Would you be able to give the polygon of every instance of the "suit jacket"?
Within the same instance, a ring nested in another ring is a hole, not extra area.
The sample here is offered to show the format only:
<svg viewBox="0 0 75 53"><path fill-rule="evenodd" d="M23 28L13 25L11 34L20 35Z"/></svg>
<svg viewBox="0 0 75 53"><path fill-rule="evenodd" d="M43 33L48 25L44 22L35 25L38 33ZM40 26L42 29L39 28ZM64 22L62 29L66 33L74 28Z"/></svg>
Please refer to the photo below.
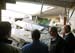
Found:
<svg viewBox="0 0 75 53"><path fill-rule="evenodd" d="M66 37L64 37L66 42L66 53L74 53L75 45L75 38L73 34L72 33L68 33L70 34L66 35Z"/></svg>
<svg viewBox="0 0 75 53"><path fill-rule="evenodd" d="M64 53L65 42L64 39L62 39L58 34L55 41L51 41L50 53Z"/></svg>

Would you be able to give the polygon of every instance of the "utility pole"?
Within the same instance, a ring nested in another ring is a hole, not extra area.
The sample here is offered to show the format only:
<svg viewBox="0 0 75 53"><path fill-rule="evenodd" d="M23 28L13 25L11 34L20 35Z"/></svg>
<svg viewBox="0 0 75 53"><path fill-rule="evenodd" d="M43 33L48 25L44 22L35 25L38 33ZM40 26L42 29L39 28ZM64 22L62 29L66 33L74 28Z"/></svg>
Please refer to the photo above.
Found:
<svg viewBox="0 0 75 53"><path fill-rule="evenodd" d="M64 33L63 33L63 38L65 36L65 26L67 21L67 8L66 8L66 4L64 10L65 11L65 16L64 16ZM65 3L64 3L65 4Z"/></svg>

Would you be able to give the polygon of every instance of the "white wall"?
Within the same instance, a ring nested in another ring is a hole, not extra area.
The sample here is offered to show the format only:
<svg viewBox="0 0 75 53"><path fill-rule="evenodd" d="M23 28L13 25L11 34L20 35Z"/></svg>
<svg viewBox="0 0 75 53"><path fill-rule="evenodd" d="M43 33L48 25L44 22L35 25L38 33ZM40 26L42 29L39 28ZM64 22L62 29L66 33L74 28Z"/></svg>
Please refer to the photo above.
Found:
<svg viewBox="0 0 75 53"><path fill-rule="evenodd" d="M72 30L74 28L75 30L75 12L74 12L70 20L69 20L71 23ZM69 16L70 16L73 10L71 10Z"/></svg>

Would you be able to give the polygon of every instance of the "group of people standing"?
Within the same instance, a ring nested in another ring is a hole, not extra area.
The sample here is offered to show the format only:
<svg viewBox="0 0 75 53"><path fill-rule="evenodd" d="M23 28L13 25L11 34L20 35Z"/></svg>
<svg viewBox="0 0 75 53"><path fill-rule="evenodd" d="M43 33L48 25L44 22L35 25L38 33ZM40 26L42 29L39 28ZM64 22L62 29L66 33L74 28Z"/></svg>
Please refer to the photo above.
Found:
<svg viewBox="0 0 75 53"><path fill-rule="evenodd" d="M57 28L55 27L51 27L50 32L49 30L51 37L52 35L51 43L50 47L51 45L50 49L50 53L74 53L75 47L75 38L72 32L71 33L71 29L70 25L66 25L64 26L65 30L64 29L65 33L63 38L59 36L61 35L58 34Z"/></svg>
<svg viewBox="0 0 75 53"><path fill-rule="evenodd" d="M32 31L31 35L33 42L25 45L21 48L23 49L19 49L14 47L10 45L12 41L10 40L9 40L11 33L11 24L8 22L0 22L0 52L3 53L74 53L75 47L75 38L71 31L71 27L68 25L65 26L65 31L64 29L65 33L63 38L59 36L58 32L57 27L54 27L54 26L49 29L49 33L52 38L51 39L50 45L50 49L48 49L48 46L40 41L41 32L40 31L36 29L37 30Z"/></svg>
<svg viewBox="0 0 75 53"><path fill-rule="evenodd" d="M74 53L75 47L75 38L71 31L71 29L70 25L66 25L64 26L65 30L64 29L65 33L63 38L61 37L60 36L58 33L57 27L54 26L49 29L49 33L51 37L50 48L48 51L48 46L41 42L40 41L40 35L41 37L40 33L41 35L40 31L36 30L35 29L32 33L32 38L33 42L24 46L23 45L22 52L23 53Z"/></svg>

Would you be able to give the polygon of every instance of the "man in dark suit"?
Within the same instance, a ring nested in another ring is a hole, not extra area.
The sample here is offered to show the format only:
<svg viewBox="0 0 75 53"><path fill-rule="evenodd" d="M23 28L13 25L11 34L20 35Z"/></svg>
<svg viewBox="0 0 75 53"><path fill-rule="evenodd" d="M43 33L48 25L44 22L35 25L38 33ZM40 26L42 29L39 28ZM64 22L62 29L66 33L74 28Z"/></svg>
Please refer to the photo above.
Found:
<svg viewBox="0 0 75 53"><path fill-rule="evenodd" d="M51 30L50 28L49 32L52 38L51 39L50 49L50 53L64 53L65 42L64 39L61 38L58 34L57 28L55 27L51 27Z"/></svg>
<svg viewBox="0 0 75 53"><path fill-rule="evenodd" d="M72 32L71 33L71 29L70 25L66 25L65 28L65 33L64 40L65 40L67 45L66 46L67 50L66 48L66 53L74 53L75 45L75 38Z"/></svg>

